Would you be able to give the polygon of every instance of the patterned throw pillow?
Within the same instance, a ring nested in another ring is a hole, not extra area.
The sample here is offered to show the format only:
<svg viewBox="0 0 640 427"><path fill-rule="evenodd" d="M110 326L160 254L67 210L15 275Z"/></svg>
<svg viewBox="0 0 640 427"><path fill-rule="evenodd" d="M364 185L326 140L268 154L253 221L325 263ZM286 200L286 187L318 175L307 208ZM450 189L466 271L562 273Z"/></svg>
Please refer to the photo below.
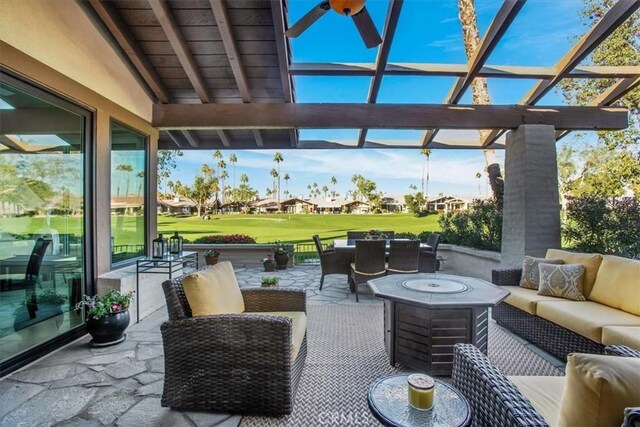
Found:
<svg viewBox="0 0 640 427"><path fill-rule="evenodd" d="M524 259L521 280L519 286L525 288L539 290L539 272L538 265L541 263L553 264L555 265L564 264L564 261L560 259L551 259L537 258L529 256L525 256Z"/></svg>
<svg viewBox="0 0 640 427"><path fill-rule="evenodd" d="M583 283L585 268L579 264L573 264L555 265L542 263L538 265L539 270L540 280L538 295L559 297L572 300L581 301L585 300L583 293Z"/></svg>

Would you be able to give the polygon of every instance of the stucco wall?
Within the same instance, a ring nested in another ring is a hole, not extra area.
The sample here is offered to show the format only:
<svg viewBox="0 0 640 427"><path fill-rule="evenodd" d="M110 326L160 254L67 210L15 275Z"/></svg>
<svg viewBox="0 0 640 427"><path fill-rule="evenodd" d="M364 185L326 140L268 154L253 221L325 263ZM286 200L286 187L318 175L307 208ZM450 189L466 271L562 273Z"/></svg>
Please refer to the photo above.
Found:
<svg viewBox="0 0 640 427"><path fill-rule="evenodd" d="M79 5L73 0L1 0L0 5L0 39L10 45L109 99L142 118L150 122L152 113L152 101L139 83L133 76L123 60L103 37Z"/></svg>
<svg viewBox="0 0 640 427"><path fill-rule="evenodd" d="M485 251L459 246L447 244L440 244L438 248L438 256L442 258L441 271L445 273L478 278L491 282L491 270L500 268L501 254L497 252Z"/></svg>

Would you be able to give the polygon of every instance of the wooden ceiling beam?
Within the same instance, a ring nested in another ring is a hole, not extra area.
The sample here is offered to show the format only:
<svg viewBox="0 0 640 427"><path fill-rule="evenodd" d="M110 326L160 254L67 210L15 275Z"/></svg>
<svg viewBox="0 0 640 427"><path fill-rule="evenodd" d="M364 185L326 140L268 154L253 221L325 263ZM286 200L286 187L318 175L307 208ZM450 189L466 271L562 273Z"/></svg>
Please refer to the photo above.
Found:
<svg viewBox="0 0 640 427"><path fill-rule="evenodd" d="M284 8L285 2L278 0L271 0L271 7L273 22L275 40L278 57L279 68L281 81L285 103L290 103L294 102L294 94L292 78L290 74L290 52L288 39L284 33L286 30L286 14ZM298 134L296 130L292 129L289 133L290 140L292 148L296 148L298 143Z"/></svg>
<svg viewBox="0 0 640 427"><path fill-rule="evenodd" d="M178 135L179 132L180 134L180 131L170 130L166 132L170 138L173 142L178 148L184 148L183 143L180 139Z"/></svg>
<svg viewBox="0 0 640 427"><path fill-rule="evenodd" d="M375 103L378 96L388 59L389 55L403 3L403 0L390 0L388 8L383 33L383 42L378 48L375 64L375 70L374 75L370 83L367 99L367 103ZM358 140L358 146L362 147L365 142L368 131L366 128L360 130Z"/></svg>
<svg viewBox="0 0 640 427"><path fill-rule="evenodd" d="M618 101L628 93L640 85L640 77L636 78L628 78L620 79L617 81L602 93L589 102L589 106L606 106L611 105ZM563 131L556 131L556 141L567 135L570 131L567 130Z"/></svg>
<svg viewBox="0 0 640 427"><path fill-rule="evenodd" d="M523 99L520 103L526 105L532 105L537 102L563 79L567 77L571 70L575 67L586 57L605 39L614 31L630 16L640 7L640 0L619 0L614 6L610 8L600 20L575 44L569 52L562 57L555 67L556 73L551 79L541 80L537 83Z"/></svg>
<svg viewBox="0 0 640 427"><path fill-rule="evenodd" d="M291 63L289 71L290 76L361 76L370 77L375 75L375 63L301 63ZM383 72L385 76L442 76L465 77L468 72L467 65L463 64L415 63L393 63L389 62ZM477 77L494 78L529 79L549 79L555 76L556 72L554 67L543 67L500 65L483 65L477 73ZM577 66L567 74L567 78L600 78L633 77L640 76L640 66Z"/></svg>
<svg viewBox="0 0 640 427"><path fill-rule="evenodd" d="M445 128L450 129L512 129L524 124L549 124L559 129L584 130L606 130L623 129L628 126L628 110L624 108L601 107L551 106L540 107L515 105L447 105L415 104L357 104L339 103L299 104L250 103L246 104L157 104L153 106L153 126L164 129L237 129L318 128L334 129L357 128L405 129Z"/></svg>
<svg viewBox="0 0 640 427"><path fill-rule="evenodd" d="M160 103L170 103L170 97L168 92L157 72L139 46L125 24L120 17L112 5L108 2L100 0L89 0L90 4L102 22L114 38L116 42L129 59L143 80Z"/></svg>
<svg viewBox="0 0 640 427"><path fill-rule="evenodd" d="M225 131L223 130L217 130L217 135L221 141L224 147L229 148L231 145L228 137Z"/></svg>
<svg viewBox="0 0 640 427"><path fill-rule="evenodd" d="M478 74L508 28L524 5L526 0L505 0L486 32L481 40L479 45L473 53L467 64L467 73L462 77L458 77L451 89L444 102L447 104L457 104ZM433 141L439 130L429 130L423 135L422 146L426 147L433 142Z"/></svg>
<svg viewBox="0 0 640 427"><path fill-rule="evenodd" d="M165 0L148 0L153 11L179 60L180 63L188 77L198 96L201 102L206 103L210 103L210 98L206 84L184 38L169 6Z"/></svg>

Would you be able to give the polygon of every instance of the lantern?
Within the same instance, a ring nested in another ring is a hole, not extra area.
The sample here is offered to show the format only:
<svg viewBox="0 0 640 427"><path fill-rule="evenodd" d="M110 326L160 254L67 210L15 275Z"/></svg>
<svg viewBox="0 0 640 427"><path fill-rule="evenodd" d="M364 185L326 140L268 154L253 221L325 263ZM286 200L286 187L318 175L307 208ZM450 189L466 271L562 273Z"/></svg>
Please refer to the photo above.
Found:
<svg viewBox="0 0 640 427"><path fill-rule="evenodd" d="M172 254L179 254L182 252L183 248L183 238L179 235L177 231L176 231L174 235L169 240L169 252Z"/></svg>
<svg viewBox="0 0 640 427"><path fill-rule="evenodd" d="M162 234L159 234L157 238L152 241L152 257L155 258L163 258L165 254L166 250L166 240L164 239Z"/></svg>

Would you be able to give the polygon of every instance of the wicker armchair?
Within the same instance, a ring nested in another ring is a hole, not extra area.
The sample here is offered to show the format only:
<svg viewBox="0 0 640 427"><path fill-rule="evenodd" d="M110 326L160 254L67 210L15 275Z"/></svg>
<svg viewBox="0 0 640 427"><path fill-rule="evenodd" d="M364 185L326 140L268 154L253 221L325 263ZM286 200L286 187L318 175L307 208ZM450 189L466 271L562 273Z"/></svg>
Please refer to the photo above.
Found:
<svg viewBox="0 0 640 427"><path fill-rule="evenodd" d="M512 382L499 371L480 350L470 344L455 344L454 349L454 359L452 377L452 384L461 391L468 400L472 410L472 426L507 426L512 427L525 426L529 427L538 426L549 426L544 419ZM636 356L631 356L628 348L621 349L620 346L607 347L608 354L618 354L623 353L632 357L640 357L640 352L635 352ZM627 423L633 413L625 411L625 427L633 425Z"/></svg>
<svg viewBox="0 0 640 427"><path fill-rule="evenodd" d="M440 239L440 234L435 233L431 233L427 240L427 244L431 247L428 249L421 249L419 257L419 271L426 273L435 273L438 267L437 251Z"/></svg>
<svg viewBox="0 0 640 427"><path fill-rule="evenodd" d="M161 402L162 406L184 410L217 411L246 414L281 415L291 413L296 389L300 380L307 352L305 335L296 358L292 361L292 317L253 314L227 314L199 317L193 317L182 286L183 277L162 283L170 319L161 326L164 349L165 367L164 389ZM305 292L301 290L252 288L241 290L247 312L301 311L306 312Z"/></svg>
<svg viewBox="0 0 640 427"><path fill-rule="evenodd" d="M363 231L347 231L347 239L350 240L364 239L367 232Z"/></svg>
<svg viewBox="0 0 640 427"><path fill-rule="evenodd" d="M359 302L358 291L358 285L366 282L369 280L386 275L385 248L386 244L386 240L356 240L355 251L355 262L351 264L350 285L356 295L356 302Z"/></svg>
<svg viewBox="0 0 640 427"><path fill-rule="evenodd" d="M420 240L391 240L390 245L387 270L387 274L404 273L418 273L418 261L420 250Z"/></svg>
<svg viewBox="0 0 640 427"><path fill-rule="evenodd" d="M321 276L319 289L322 290L325 275L334 274L344 274L348 276L350 273L350 266L353 256L351 252L336 252L333 250L324 250L323 246L318 235L314 235L313 238L320 260L321 266Z"/></svg>

